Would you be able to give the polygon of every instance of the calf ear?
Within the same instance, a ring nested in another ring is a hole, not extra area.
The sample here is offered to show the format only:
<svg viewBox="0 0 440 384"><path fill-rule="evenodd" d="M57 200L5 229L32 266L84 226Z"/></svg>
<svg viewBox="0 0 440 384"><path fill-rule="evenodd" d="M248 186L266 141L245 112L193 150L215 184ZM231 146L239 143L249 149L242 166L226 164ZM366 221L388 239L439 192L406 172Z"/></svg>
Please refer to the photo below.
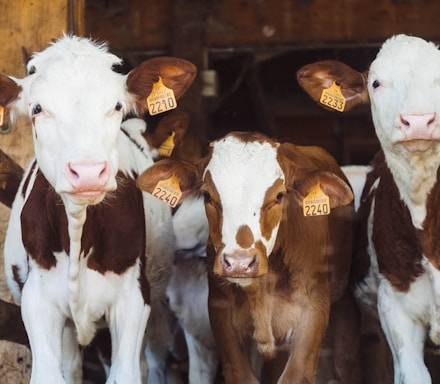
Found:
<svg viewBox="0 0 440 384"><path fill-rule="evenodd" d="M163 117L159 122L152 136L152 143L154 148L159 148L164 141L174 132L174 143L175 147L179 146L183 143L183 139L187 131L189 123L189 115L184 112L174 112L170 114Z"/></svg>
<svg viewBox="0 0 440 384"><path fill-rule="evenodd" d="M0 74L0 105L7 106L13 102L17 99L19 94L22 90L22 87L9 77L4 75Z"/></svg>
<svg viewBox="0 0 440 384"><path fill-rule="evenodd" d="M304 174L303 177L295 180L292 187L298 199L298 203L302 204L304 199L315 186L319 184L323 193L329 197L330 207L333 208L349 204L353 199L353 194L349 185L334 173L325 171L311 171L307 174Z"/></svg>
<svg viewBox="0 0 440 384"><path fill-rule="evenodd" d="M19 95L22 91L22 87L16 82L11 78L5 75L0 74L0 126L2 126L2 130L7 131L11 129L13 116L17 116L27 112L28 106L23 103L18 103L15 101L19 100Z"/></svg>
<svg viewBox="0 0 440 384"><path fill-rule="evenodd" d="M367 72L360 73L342 62L327 60L305 65L297 71L297 80L300 85L311 98L324 108L331 109L320 103L322 91L332 86L334 82L339 85L342 93L346 100L344 111L347 111L360 104L369 104L369 99L367 85Z"/></svg>
<svg viewBox="0 0 440 384"><path fill-rule="evenodd" d="M190 62L182 59L170 57L157 57L145 61L140 64L129 73L127 77L127 88L129 92L135 95L142 100L146 99L150 94L154 83L161 77L164 85L174 91L174 95L177 101L184 94L195 78L197 71L195 66Z"/></svg>
<svg viewBox="0 0 440 384"><path fill-rule="evenodd" d="M181 160L168 159L164 159L155 163L155 164L148 168L137 178L136 183L138 188L146 192L152 193L159 182L166 180L174 176L179 180L179 186L182 193L182 199L198 191L199 185L199 180L197 168L194 164Z"/></svg>

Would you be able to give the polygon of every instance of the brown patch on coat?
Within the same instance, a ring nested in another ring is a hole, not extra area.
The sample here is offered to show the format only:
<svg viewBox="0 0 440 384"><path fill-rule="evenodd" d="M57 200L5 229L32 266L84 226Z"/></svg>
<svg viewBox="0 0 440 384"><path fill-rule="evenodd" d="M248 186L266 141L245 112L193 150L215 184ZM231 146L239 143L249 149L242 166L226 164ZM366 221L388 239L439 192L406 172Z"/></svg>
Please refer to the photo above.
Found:
<svg viewBox="0 0 440 384"><path fill-rule="evenodd" d="M374 196L375 200L372 238L377 257L379 270L392 285L397 290L404 292L408 291L411 283L424 272L422 265L422 253L430 250L427 246L432 239L425 240L423 249L416 230L413 226L408 208L401 199L392 175L387 165L382 151L375 156L372 164L374 168L367 178L365 190L367 192L376 179L380 179ZM368 242L366 238L366 229L369 212L371 208L371 198L364 193L360 210L360 230L364 233L360 239L360 252L357 257L358 272L362 268L364 275L366 267L370 264L364 259L368 257L366 249ZM422 234L422 238L427 235ZM366 206L362 207L367 202Z"/></svg>
<svg viewBox="0 0 440 384"><path fill-rule="evenodd" d="M254 237L252 232L248 225L242 225L238 230L236 236L236 240L238 245L243 248L250 248L254 242Z"/></svg>
<svg viewBox="0 0 440 384"><path fill-rule="evenodd" d="M277 179L272 186L268 188L266 192L263 205L260 212L260 224L262 235L268 241L271 237L274 229L279 223L282 217L284 201L285 199L286 190L283 179Z"/></svg>
<svg viewBox="0 0 440 384"><path fill-rule="evenodd" d="M143 271L146 263L145 256L145 224L142 195L140 190L136 188L135 181L119 173L117 176L118 188L100 204L87 207L87 218L83 228L83 232L81 240L81 250L82 254L89 257L87 263L88 268L93 269L102 274L110 271L120 275L136 263L139 258L141 262L141 271ZM28 254L42 269L50 269L55 267L57 262L54 253L63 251L69 254L70 244L67 219L64 206L60 197L50 185L39 170L32 190L22 212L22 231L23 243ZM144 273L140 273L140 286L145 302L149 303L150 297L150 288Z"/></svg>

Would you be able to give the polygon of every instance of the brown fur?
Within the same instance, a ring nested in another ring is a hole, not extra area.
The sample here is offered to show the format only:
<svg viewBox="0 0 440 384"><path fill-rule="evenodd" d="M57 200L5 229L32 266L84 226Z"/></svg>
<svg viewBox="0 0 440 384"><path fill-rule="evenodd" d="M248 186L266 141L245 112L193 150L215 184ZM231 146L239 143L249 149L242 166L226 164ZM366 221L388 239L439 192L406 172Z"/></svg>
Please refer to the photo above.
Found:
<svg viewBox="0 0 440 384"><path fill-rule="evenodd" d="M119 173L118 178L119 182L117 190L100 205L88 207L87 216L82 235L82 250L86 255L93 249L88 260L88 267L103 274L108 271L120 274L135 263L137 259L141 257L141 263L145 266L145 225L141 192L136 188L134 180L128 179ZM42 268L49 269L57 265L53 252L69 251L69 238L67 228L67 219L63 202L39 171L33 188L22 212L22 233L23 243L28 253L38 264ZM143 273L140 277L140 284L145 302L149 304L150 296L150 290L146 277Z"/></svg>
<svg viewBox="0 0 440 384"><path fill-rule="evenodd" d="M266 363L267 367L278 364L280 359L285 366L278 383L314 383L319 353L328 322L331 304L343 298L345 303L337 308L352 315L349 319L343 315L335 316L340 322L338 328L346 338L338 346L335 356L336 377L343 383L358 383L359 379L353 365L356 358L359 329L359 318L357 308L348 290L348 279L351 262L352 243L351 239L353 208L350 202L353 196L338 165L325 150L314 147L298 147L287 143L279 146L278 159L286 177L287 192L278 181L266 194L267 201L276 201L272 218L263 218L264 225L271 229L275 225L277 216L282 218L274 249L271 255L266 255L265 246L258 250L260 259L267 263L267 272L256 278L248 278L249 285L238 286L227 281L220 273L218 253L222 250L221 227L221 207L215 187L208 172L203 182L202 191L209 191L209 200L205 206L210 227L210 238L207 246L210 320L220 354L226 383L256 383L258 374L253 372L249 357L251 340L255 341L262 356L273 359ZM331 196L333 208L330 216L304 217L300 203L301 199L321 179L324 188ZM148 180L153 184L165 168L178 169L183 165L169 162L155 165L140 176L139 185ZM262 134L234 133L245 142L255 140L273 142ZM185 175L182 185L189 185L188 179L203 172L190 167L185 168L191 176L180 171L180 175ZM287 363L284 354L279 354L279 348L289 351ZM202 160L201 165L206 166L208 160ZM268 214L265 207L262 213L263 217ZM192 188L197 189L198 182L194 182ZM277 196L281 191L285 196Z"/></svg>

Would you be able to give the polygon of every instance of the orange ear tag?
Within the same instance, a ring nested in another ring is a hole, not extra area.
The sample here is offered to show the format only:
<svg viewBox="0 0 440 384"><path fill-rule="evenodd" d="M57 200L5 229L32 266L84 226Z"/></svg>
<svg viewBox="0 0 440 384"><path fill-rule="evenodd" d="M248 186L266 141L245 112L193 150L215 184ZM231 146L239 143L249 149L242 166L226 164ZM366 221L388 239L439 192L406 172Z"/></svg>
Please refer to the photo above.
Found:
<svg viewBox="0 0 440 384"><path fill-rule="evenodd" d="M3 125L4 121L4 107L2 106L0 106L0 126Z"/></svg>
<svg viewBox="0 0 440 384"><path fill-rule="evenodd" d="M321 189L319 183L312 188L308 194L303 200L303 213L305 217L315 216L326 215L330 214L330 208L329 197L323 193Z"/></svg>
<svg viewBox="0 0 440 384"><path fill-rule="evenodd" d="M153 86L152 90L150 94L147 98L147 102L148 108L150 115L154 115L162 113L176 108L177 104L174 93L172 89L168 88L164 85L161 76L159 79Z"/></svg>
<svg viewBox="0 0 440 384"><path fill-rule="evenodd" d="M320 103L332 109L342 112L344 111L345 107L346 100L341 91L341 87L334 82L333 82L332 86L323 90L320 99Z"/></svg>
<svg viewBox="0 0 440 384"><path fill-rule="evenodd" d="M158 150L159 155L161 156L170 157L174 149L175 145L174 139L175 135L175 131L172 131L170 135L164 141L160 146Z"/></svg>
<svg viewBox="0 0 440 384"><path fill-rule="evenodd" d="M180 189L179 180L176 176L172 175L169 179L159 181L152 193L153 197L154 196L166 204L173 208L177 205L182 195L182 193Z"/></svg>

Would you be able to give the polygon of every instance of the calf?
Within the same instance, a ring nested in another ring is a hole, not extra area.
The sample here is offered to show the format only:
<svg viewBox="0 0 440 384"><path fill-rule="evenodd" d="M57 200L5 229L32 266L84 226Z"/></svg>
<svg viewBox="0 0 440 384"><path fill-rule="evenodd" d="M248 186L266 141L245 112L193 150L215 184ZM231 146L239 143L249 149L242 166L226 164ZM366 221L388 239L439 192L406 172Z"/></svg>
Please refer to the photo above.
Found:
<svg viewBox="0 0 440 384"><path fill-rule="evenodd" d="M209 228L209 238L207 248L209 296L208 302L210 321L221 359L226 383L255 383L260 373L252 370L249 352L250 345L255 342L261 355L272 361L263 372L264 382L295 383L313 383L321 345L327 326L331 304L342 298L349 300L346 289L351 260L352 192L335 160L325 150L315 147L299 147L289 143L278 143L259 133L234 132L210 144L210 153L196 165L174 160L162 160L147 170L137 179L140 189L152 192L159 180L177 177L183 198L192 193L200 193L204 196ZM303 212L303 200L317 187L325 194L326 205L318 207L329 215L313 216ZM350 362L335 352L337 369L344 383L356 383ZM356 335L356 318L345 317L344 337L350 339L352 329ZM354 352L347 359L354 358ZM350 341L353 348L357 345Z"/></svg>
<svg viewBox="0 0 440 384"><path fill-rule="evenodd" d="M77 344L86 345L92 340L99 322L103 319L108 323L112 339L112 365L107 383L141 383L140 355L146 325L160 276L152 280L151 271L158 271L154 264L164 258L170 258L174 249L170 209L157 203L150 195L141 193L136 187L134 180L139 173L153 163L152 155L142 151L120 128L123 115L130 111L144 112L146 105L145 99L159 79L180 98L195 77L195 67L189 62L172 58L155 58L142 63L127 75L118 74L111 69L122 61L108 52L107 47L91 40L74 36L65 36L34 56L27 64L28 75L21 80L0 75L0 103L14 115L24 114L31 118L36 159L28 166L12 207L5 243L5 269L10 289L22 306L22 314L33 356L31 383L66 383L81 382L80 351Z"/></svg>
<svg viewBox="0 0 440 384"><path fill-rule="evenodd" d="M184 200L173 215L173 226L176 237L176 244L175 261L173 267L173 273L167 288L167 295L170 307L177 319L178 325L183 331L188 353L189 367L188 382L192 384L202 383L207 384L213 384L216 379L219 358L213 334L210 327L208 311L208 292L206 246L208 235L208 225L202 196Z"/></svg>
<svg viewBox="0 0 440 384"><path fill-rule="evenodd" d="M361 103L370 103L374 126L382 148L372 161L372 170L367 176L359 210L359 249L357 261L359 275L356 287L356 295L366 307L377 313L393 356L394 366L394 383L416 384L431 384L431 378L424 362L424 344L427 337L435 344L440 345L440 257L437 244L439 228L438 221L438 200L440 196L439 170L440 160L440 127L439 123L440 105L440 52L434 44L414 36L398 35L390 38L383 45L368 71L360 73L340 62L326 61L308 65L298 70L298 80L307 92L318 102L324 89L336 84L346 101L345 111Z"/></svg>

